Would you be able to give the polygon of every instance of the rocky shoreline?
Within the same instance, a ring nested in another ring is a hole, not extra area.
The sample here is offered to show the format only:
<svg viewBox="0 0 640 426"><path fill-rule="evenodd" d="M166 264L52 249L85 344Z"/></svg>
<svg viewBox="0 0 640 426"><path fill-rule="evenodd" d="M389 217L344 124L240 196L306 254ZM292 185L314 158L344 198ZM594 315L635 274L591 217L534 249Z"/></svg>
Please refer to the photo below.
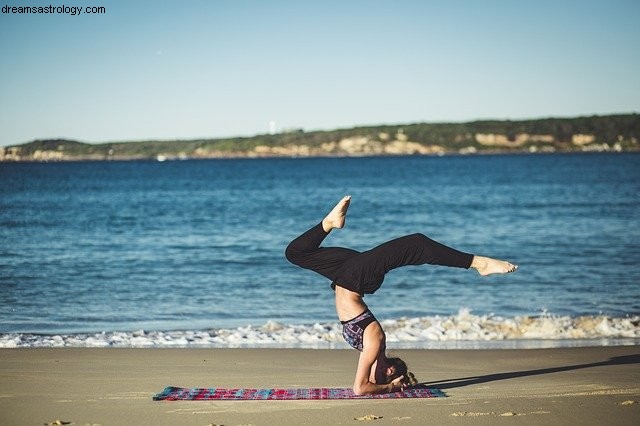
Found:
<svg viewBox="0 0 640 426"><path fill-rule="evenodd" d="M267 146L262 145L246 151L220 150L196 150L192 152L171 152L161 151L153 155L124 155L113 152L109 153L76 154L66 153L62 144L61 149L51 150L36 150L30 153L23 154L18 148L0 148L0 162L55 162L78 161L127 161L146 160L167 161L201 159L275 158L345 157L388 156L420 155L425 156L502 154L526 154L568 152L636 152L640 149L623 148L620 143L610 144L606 143L577 146L572 149L558 149L553 146L545 145L540 146L534 145L519 149L479 149L471 145L457 150L452 150L436 145L424 145L413 142L394 141L385 145L367 142L354 145L344 140L333 144L329 147L315 147L307 145Z"/></svg>
<svg viewBox="0 0 640 426"><path fill-rule="evenodd" d="M369 127L309 132L297 130L274 134L235 138L163 141L113 142L93 144L63 139L36 140L28 143L0 148L0 162L106 161L113 160L175 160L231 158L268 158L388 156L421 155L433 156L511 153L602 152L619 152L640 151L640 114L614 116L520 121L495 121L464 123L416 124Z"/></svg>

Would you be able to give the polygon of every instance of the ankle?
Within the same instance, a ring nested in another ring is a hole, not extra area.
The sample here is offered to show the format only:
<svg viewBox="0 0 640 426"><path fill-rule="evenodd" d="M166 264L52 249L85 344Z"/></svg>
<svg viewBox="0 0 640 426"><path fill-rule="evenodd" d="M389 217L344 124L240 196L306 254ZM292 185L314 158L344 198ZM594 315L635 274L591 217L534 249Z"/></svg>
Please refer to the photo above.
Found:
<svg viewBox="0 0 640 426"><path fill-rule="evenodd" d="M486 267L486 260L481 256L474 255L470 266L472 268L479 270L485 267Z"/></svg>

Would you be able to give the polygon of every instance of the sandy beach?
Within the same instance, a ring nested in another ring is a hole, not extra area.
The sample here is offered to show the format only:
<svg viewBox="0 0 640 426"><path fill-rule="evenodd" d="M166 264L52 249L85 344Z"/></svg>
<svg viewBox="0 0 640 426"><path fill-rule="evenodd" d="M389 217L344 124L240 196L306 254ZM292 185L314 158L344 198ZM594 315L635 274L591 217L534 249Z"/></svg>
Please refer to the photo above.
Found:
<svg viewBox="0 0 640 426"><path fill-rule="evenodd" d="M151 397L168 385L192 387L343 387L351 385L358 354L351 350L243 349L0 349L0 423L10 425L41 425L58 421L62 424L87 425L201 425L344 424L408 425L413 424L636 424L640 418L640 349L636 346L609 347L508 350L400 350L392 352L404 358L419 380L444 391L448 397L425 399L304 401L224 401L154 402Z"/></svg>

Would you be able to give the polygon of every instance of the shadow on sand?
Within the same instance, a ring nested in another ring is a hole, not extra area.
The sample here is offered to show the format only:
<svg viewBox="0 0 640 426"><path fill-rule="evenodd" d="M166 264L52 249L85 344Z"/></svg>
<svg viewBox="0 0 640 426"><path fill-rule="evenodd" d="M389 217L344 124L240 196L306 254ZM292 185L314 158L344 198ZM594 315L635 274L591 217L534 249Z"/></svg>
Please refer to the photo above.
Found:
<svg viewBox="0 0 640 426"><path fill-rule="evenodd" d="M630 364L636 364L640 363L640 354L634 354L625 356L613 357L605 361L583 364L522 371L489 374L482 376L476 376L442 380L430 382L422 382L417 386L442 389L449 389L484 383L522 377L554 373L594 367Z"/></svg>

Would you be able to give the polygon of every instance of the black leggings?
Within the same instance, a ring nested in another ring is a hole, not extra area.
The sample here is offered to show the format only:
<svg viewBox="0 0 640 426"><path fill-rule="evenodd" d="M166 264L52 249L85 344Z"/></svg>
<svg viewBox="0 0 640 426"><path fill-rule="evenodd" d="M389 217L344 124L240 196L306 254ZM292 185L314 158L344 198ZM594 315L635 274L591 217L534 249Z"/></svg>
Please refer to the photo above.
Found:
<svg viewBox="0 0 640 426"><path fill-rule="evenodd" d="M319 247L328 234L320 223L293 240L286 249L285 256L290 262L303 268L317 272L332 281L332 287L339 286L361 294L373 294L381 285L386 273L393 269L407 265L415 265L430 264L464 268L469 269L474 255L450 248L419 233L405 236L386 242L370 250L363 252L341 247Z"/></svg>

